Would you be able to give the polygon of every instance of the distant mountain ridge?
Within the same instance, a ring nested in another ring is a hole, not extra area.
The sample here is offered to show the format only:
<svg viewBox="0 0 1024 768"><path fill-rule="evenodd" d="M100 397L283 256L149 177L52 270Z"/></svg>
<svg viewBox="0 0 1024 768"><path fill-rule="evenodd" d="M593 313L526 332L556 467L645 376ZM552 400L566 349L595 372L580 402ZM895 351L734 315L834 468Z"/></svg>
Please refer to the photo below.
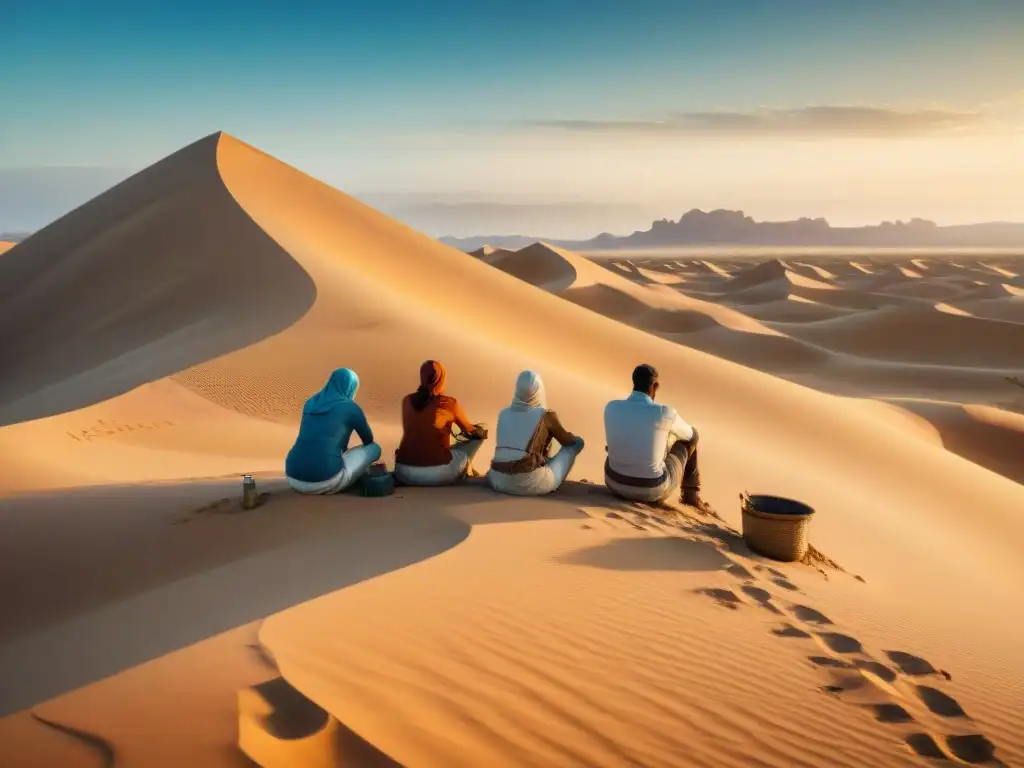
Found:
<svg viewBox="0 0 1024 768"><path fill-rule="evenodd" d="M833 227L825 218L802 218L790 221L760 222L740 211L719 209L706 212L698 208L682 215L678 221L663 219L652 222L651 228L624 236L603 233L589 240L574 241L516 235L461 238L443 237L441 241L464 250L472 250L487 245L504 248L519 248L539 240L577 250L595 250L703 245L852 246L875 247L1024 247L1024 223L998 222L948 226L940 226L934 222L916 218L907 222L897 221L859 227Z"/></svg>

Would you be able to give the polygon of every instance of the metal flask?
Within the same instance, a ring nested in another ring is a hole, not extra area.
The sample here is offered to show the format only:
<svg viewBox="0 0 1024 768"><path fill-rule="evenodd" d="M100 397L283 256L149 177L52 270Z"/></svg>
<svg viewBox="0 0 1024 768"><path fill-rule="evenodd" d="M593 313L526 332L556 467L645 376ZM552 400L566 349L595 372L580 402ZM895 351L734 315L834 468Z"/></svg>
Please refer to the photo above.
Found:
<svg viewBox="0 0 1024 768"><path fill-rule="evenodd" d="M243 509L250 510L256 508L258 501L258 496L255 482L252 475L247 474L243 476L242 485L242 505Z"/></svg>

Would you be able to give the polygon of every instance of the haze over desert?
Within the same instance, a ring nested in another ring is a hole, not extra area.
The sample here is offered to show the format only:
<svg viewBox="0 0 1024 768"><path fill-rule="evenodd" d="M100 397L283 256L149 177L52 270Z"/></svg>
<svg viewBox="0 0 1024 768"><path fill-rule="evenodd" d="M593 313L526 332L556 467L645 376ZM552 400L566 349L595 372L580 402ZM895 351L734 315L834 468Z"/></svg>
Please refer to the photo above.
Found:
<svg viewBox="0 0 1024 768"><path fill-rule="evenodd" d="M3 13L0 144L0 768L849 768L1024 765L1024 4L948 0L579 4L217 4L59 5L42 0Z"/></svg>

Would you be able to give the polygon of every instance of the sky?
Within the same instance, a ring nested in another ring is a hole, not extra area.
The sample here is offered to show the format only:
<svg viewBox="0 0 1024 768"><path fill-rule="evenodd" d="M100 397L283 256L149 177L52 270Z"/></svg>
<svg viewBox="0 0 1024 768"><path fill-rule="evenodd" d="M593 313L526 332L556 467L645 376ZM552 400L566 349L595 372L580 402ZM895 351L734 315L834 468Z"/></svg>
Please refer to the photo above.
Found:
<svg viewBox="0 0 1024 768"><path fill-rule="evenodd" d="M692 208L741 208L760 220L822 215L839 225L921 216L945 223L1024 219L1024 2L1017 0L673 0L483 3L476 0L248 3L140 0L129 3L0 0L3 31L0 61L0 229L33 228L121 178L211 132L225 131L341 189L412 217L432 234L482 234L481 227L565 237L637 228Z"/></svg>

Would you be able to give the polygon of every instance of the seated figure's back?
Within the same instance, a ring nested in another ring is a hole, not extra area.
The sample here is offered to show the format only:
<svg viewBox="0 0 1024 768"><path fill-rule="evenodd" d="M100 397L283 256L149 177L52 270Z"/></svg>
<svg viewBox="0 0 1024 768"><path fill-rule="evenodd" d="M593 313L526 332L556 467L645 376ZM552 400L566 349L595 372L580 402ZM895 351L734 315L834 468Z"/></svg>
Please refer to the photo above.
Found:
<svg viewBox="0 0 1024 768"><path fill-rule="evenodd" d="M444 465L451 461L451 426L456 423L463 431L469 431L472 427L461 406L454 397L442 393L431 398L421 410L417 411L413 404L413 395L407 395L402 402L403 436L396 452L396 462L410 466L429 466Z"/></svg>
<svg viewBox="0 0 1024 768"><path fill-rule="evenodd" d="M604 418L608 455L608 463L615 472L626 476L645 479L661 477L665 471L665 461L670 439L692 437L692 429L682 421L675 409L670 406L657 403L648 395L634 390L626 399L609 402L605 409Z"/></svg>

